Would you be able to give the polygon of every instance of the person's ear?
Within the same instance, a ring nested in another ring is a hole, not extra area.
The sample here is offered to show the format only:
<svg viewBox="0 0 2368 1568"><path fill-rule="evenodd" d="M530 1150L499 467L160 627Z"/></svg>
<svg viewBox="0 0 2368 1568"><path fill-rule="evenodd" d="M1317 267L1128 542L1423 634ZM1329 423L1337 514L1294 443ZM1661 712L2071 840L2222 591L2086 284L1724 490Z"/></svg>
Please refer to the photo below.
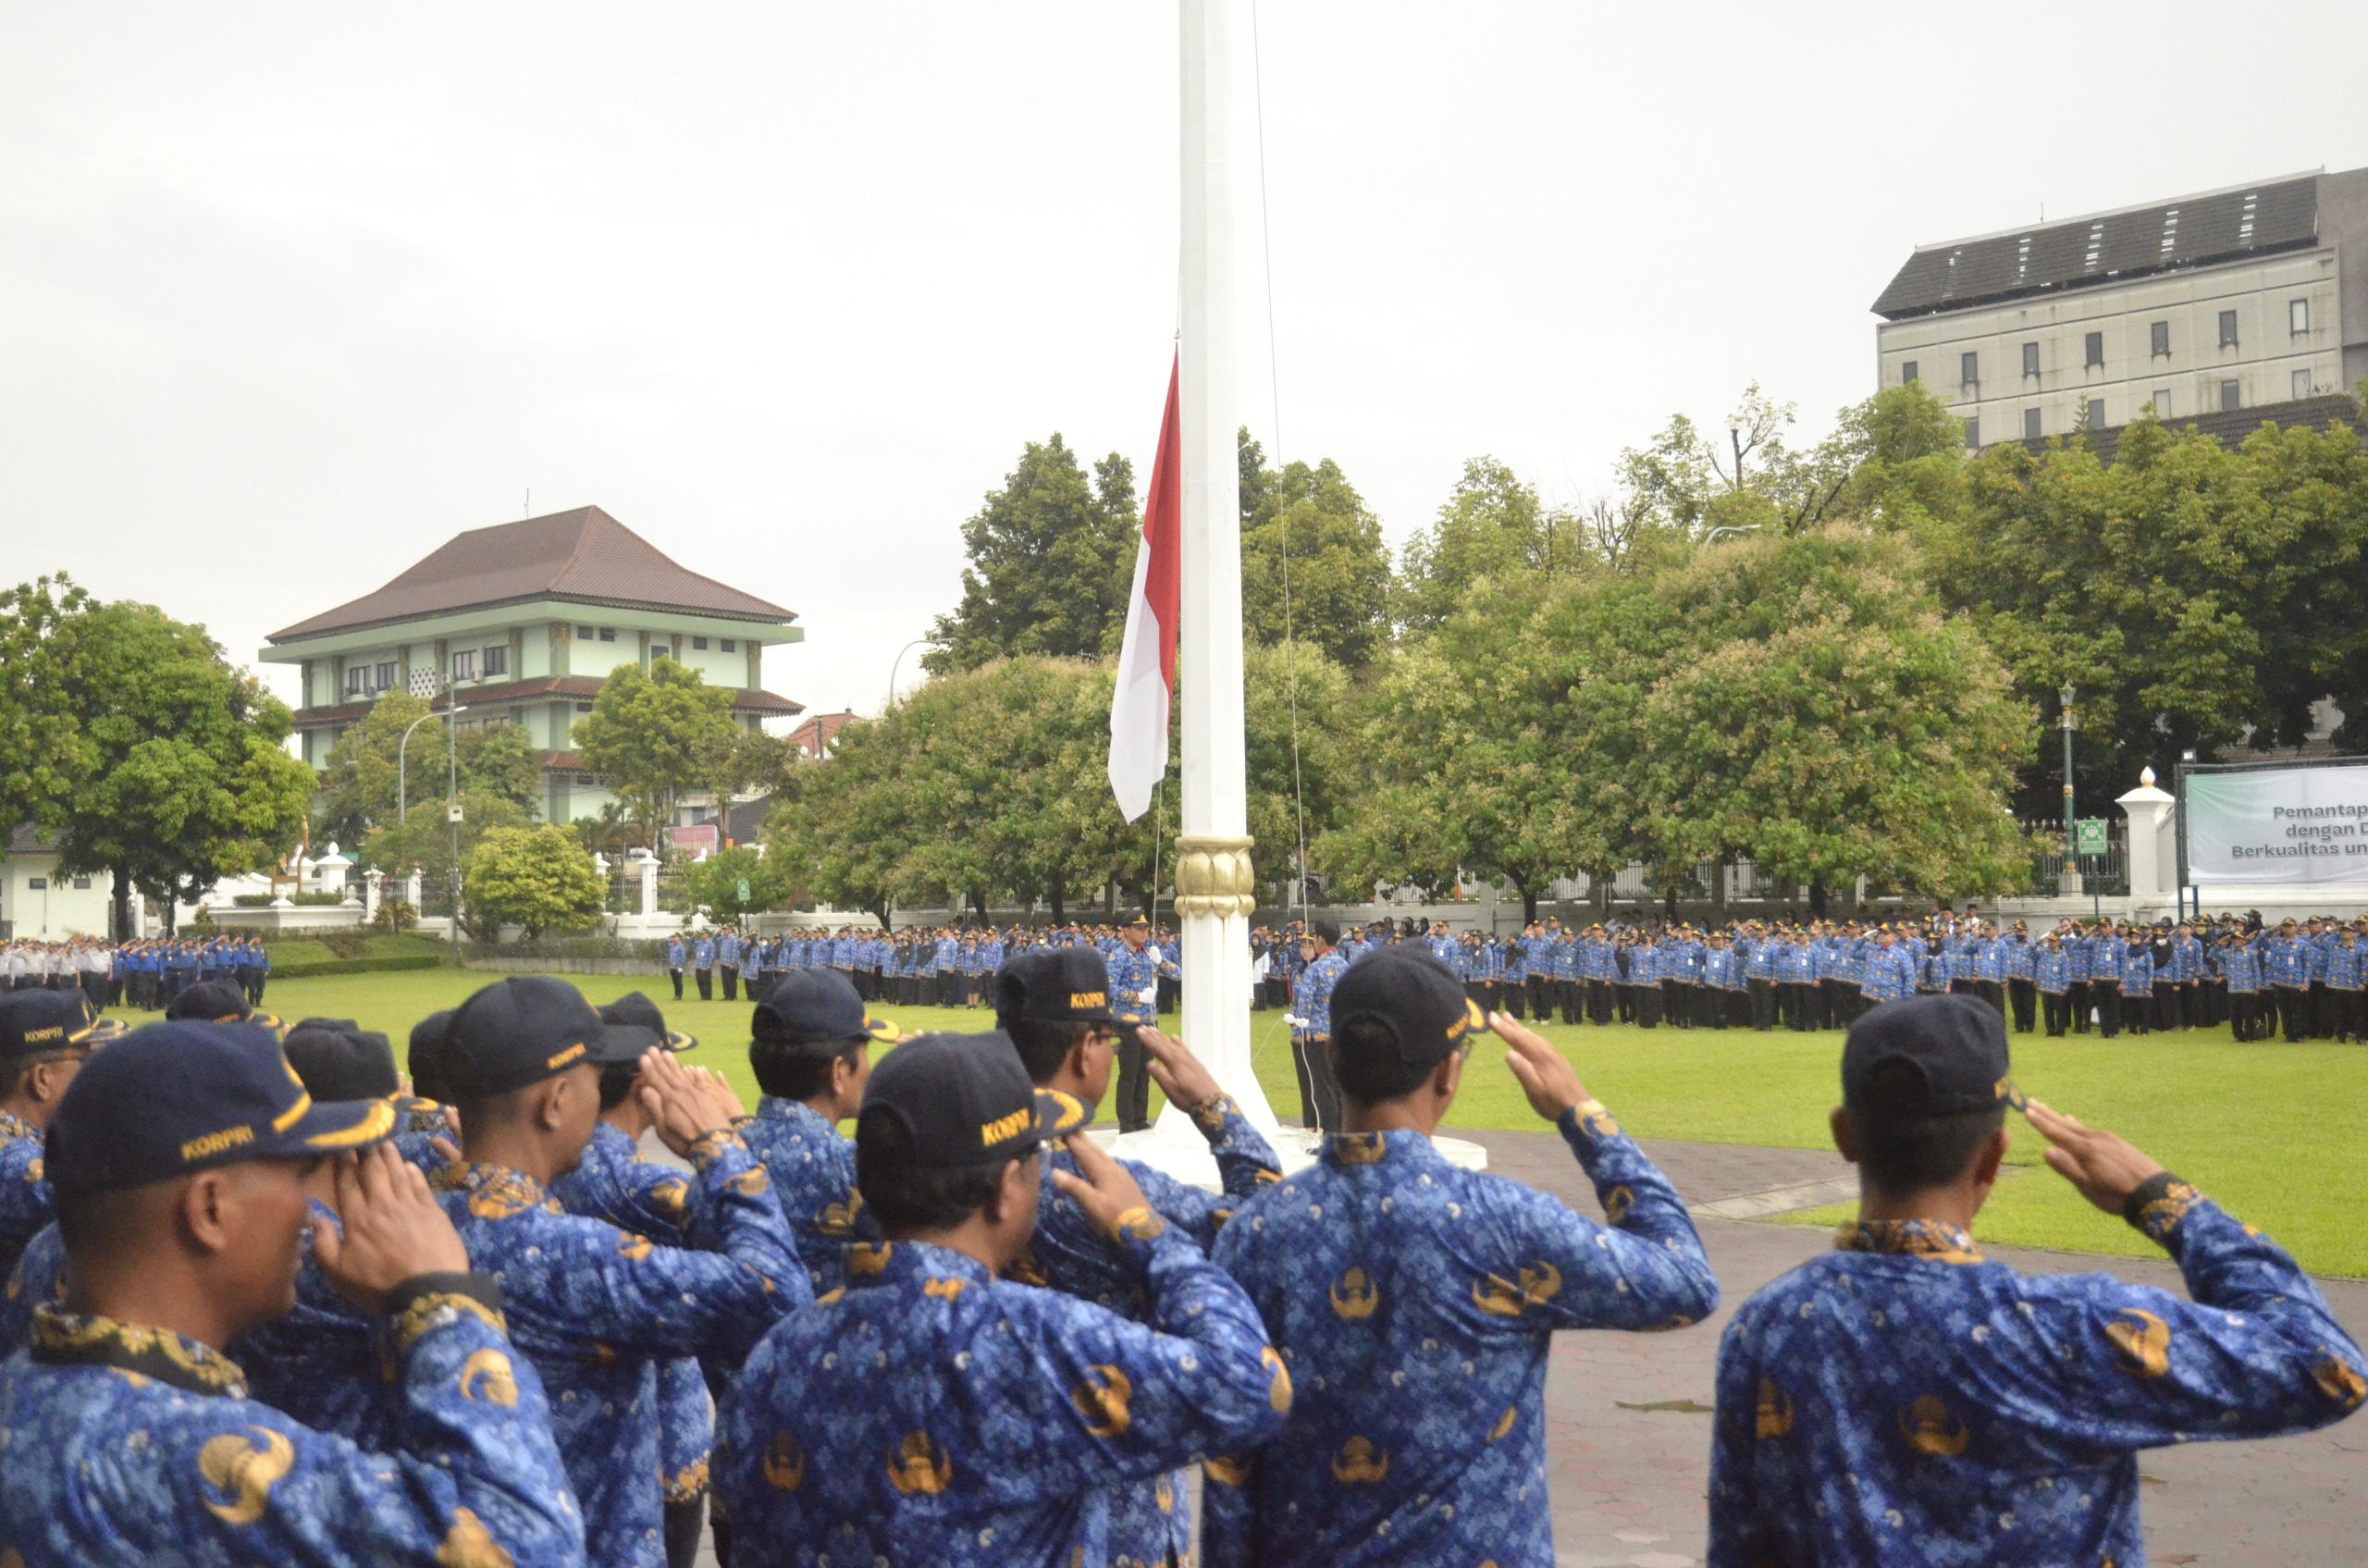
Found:
<svg viewBox="0 0 2368 1568"><path fill-rule="evenodd" d="M2010 1140L2006 1128L2002 1125L1986 1141L1976 1160L1973 1171L1974 1180L1978 1188L1986 1189L1993 1186L1998 1179L2002 1164L2008 1151Z"/></svg>
<svg viewBox="0 0 2368 1568"><path fill-rule="evenodd" d="M1443 1107L1452 1101L1459 1090L1466 1056L1465 1052L1451 1052L1436 1066L1430 1078L1430 1090Z"/></svg>
<svg viewBox="0 0 2368 1568"><path fill-rule="evenodd" d="M234 1192L239 1167L226 1167L201 1171L190 1180L180 1195L176 1210L186 1239L199 1251L216 1254L225 1250L238 1223L239 1205Z"/></svg>
<svg viewBox="0 0 2368 1568"><path fill-rule="evenodd" d="M1829 1120L1830 1130L1836 1149L1847 1162L1856 1164L1858 1158L1854 1132L1845 1109L1838 1105L1832 1111Z"/></svg>
<svg viewBox="0 0 2368 1568"><path fill-rule="evenodd" d="M556 1131L564 1124L568 1111L572 1109L571 1097L574 1074L563 1071L536 1088L532 1123L538 1130Z"/></svg>
<svg viewBox="0 0 2368 1568"><path fill-rule="evenodd" d="M1013 1159L1005 1166L997 1190L986 1206L986 1216L991 1225L1001 1226L1019 1212L1021 1205L1036 1185L1031 1160Z"/></svg>

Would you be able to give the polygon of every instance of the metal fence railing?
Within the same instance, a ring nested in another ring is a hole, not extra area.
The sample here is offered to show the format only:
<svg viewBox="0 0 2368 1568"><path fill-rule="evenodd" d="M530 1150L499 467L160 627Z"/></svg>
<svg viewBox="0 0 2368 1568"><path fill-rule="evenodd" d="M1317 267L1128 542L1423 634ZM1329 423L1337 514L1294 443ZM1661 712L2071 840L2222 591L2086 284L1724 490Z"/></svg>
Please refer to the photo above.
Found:
<svg viewBox="0 0 2368 1568"><path fill-rule="evenodd" d="M2058 820L2024 821L2021 825L2041 846L2035 859L2030 892L2033 896L2066 896L2065 873L2067 869L2078 871L2081 879L2080 893L2086 895L2124 896L2129 892L2127 822L2109 819L2107 822L2107 851L2102 855L2077 857L2067 854L2065 824Z"/></svg>

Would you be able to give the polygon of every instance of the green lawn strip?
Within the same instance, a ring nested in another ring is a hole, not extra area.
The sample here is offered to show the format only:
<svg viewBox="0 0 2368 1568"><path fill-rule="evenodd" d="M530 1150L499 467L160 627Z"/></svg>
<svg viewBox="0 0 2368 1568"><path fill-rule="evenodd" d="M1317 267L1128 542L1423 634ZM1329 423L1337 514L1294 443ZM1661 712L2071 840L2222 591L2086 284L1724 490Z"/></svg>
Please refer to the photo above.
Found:
<svg viewBox="0 0 2368 1568"><path fill-rule="evenodd" d="M2368 1050L2341 1045L2237 1045L2224 1035L2177 1034L2118 1040L2014 1038L2016 1079L2032 1095L2125 1136L2289 1249L2314 1273L2368 1278L2368 1227L2351 1198L2368 1161ZM1826 1117L1838 1100L1839 1035L1553 1026L1543 1032L1572 1057L1586 1085L1639 1137L1803 1148L1830 1147ZM450 969L277 980L265 1001L280 1017L346 1016L391 1034L400 1058L410 1025L431 1010L455 1004L495 975ZM1994 1244L2145 1255L2150 1246L2041 1167L2000 1185L1976 1233ZM757 1091L746 1062L748 1003L673 1001L664 977L568 975L596 1003L642 989L704 1044L685 1060L722 1070L753 1104ZM1501 1042L1481 1039L1448 1127L1544 1130L1504 1065ZM1269 1010L1252 1015L1252 1066L1274 1110L1286 1123L1299 1120L1299 1099L1283 1015ZM909 1032L991 1028L988 1010L876 1007ZM2010 1117L2015 1164L2037 1165L2041 1144L2020 1117ZM1813 1210L1785 1217L1795 1223L1836 1224L1847 1211Z"/></svg>

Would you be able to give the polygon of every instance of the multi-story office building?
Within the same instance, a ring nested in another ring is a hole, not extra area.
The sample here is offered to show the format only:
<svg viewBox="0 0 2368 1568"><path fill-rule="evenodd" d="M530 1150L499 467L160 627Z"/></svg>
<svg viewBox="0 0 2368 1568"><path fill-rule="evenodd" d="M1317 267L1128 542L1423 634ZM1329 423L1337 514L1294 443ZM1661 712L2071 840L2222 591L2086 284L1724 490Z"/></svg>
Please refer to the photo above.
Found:
<svg viewBox="0 0 2368 1568"><path fill-rule="evenodd" d="M305 760L324 767L339 735L389 689L450 691L462 729L503 723L522 725L540 754L547 779L545 816L559 823L596 813L611 795L583 768L570 734L614 670L667 657L702 672L709 684L733 690L734 716L750 728L802 711L802 705L762 689L763 648L803 640L792 611L684 568L596 506L462 533L375 592L270 635L263 661L301 666L302 695L294 717Z"/></svg>
<svg viewBox="0 0 2368 1568"><path fill-rule="evenodd" d="M2296 176L1918 248L1876 302L1880 385L1922 381L1966 420L1969 446L2127 425L2147 408L2174 422L2251 409L2272 420L2288 405L2349 391L2368 375L2368 169Z"/></svg>

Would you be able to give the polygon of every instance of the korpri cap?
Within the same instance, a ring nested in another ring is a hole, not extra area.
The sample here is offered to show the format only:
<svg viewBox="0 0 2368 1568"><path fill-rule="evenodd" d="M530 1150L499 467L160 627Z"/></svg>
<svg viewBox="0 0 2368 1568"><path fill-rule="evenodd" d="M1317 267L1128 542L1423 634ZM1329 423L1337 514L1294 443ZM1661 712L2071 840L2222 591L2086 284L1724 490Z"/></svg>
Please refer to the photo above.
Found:
<svg viewBox="0 0 2368 1568"><path fill-rule="evenodd" d="M100 1018L80 987L72 990L29 990L0 993L0 1060L32 1056L79 1047L103 1045L124 1035L122 1025Z"/></svg>
<svg viewBox="0 0 2368 1568"><path fill-rule="evenodd" d="M870 1017L854 985L844 972L826 969L800 969L784 972L763 1001L754 1010L750 1026L753 1044L785 1047L827 1056L836 1055L851 1043L866 1039L892 1043L902 1037L894 1023Z"/></svg>
<svg viewBox="0 0 2368 1568"><path fill-rule="evenodd" d="M1467 994L1462 982L1437 958L1421 947L1401 945L1380 950L1351 967L1335 987L1329 1004L1336 1051L1350 1025L1379 1028L1396 1041L1396 1059L1408 1064L1432 1064L1466 1046L1474 1035L1487 1031L1485 1016Z"/></svg>
<svg viewBox="0 0 2368 1568"><path fill-rule="evenodd" d="M167 1021L196 1020L221 1022L249 1022L273 1031L281 1027L278 1018L253 1010L239 985L224 981L206 981L193 985L181 992L167 1006L166 1015Z"/></svg>
<svg viewBox="0 0 2368 1568"><path fill-rule="evenodd" d="M144 1026L92 1057L71 1083L49 1129L44 1154L48 1179L61 1196L136 1186L253 1159L302 1158L379 1142L394 1130L397 1112L388 1099L317 1102L298 1077L271 1031L253 1025L180 1020Z"/></svg>
<svg viewBox="0 0 2368 1568"><path fill-rule="evenodd" d="M1009 1037L999 1031L971 1035L937 1033L916 1036L887 1055L872 1071L863 1099L857 1140L877 1117L892 1118L906 1131L916 1163L928 1168L962 1168L1022 1157L1047 1139L1083 1123L1083 1107L1071 1097L1036 1088Z"/></svg>
<svg viewBox="0 0 2368 1568"><path fill-rule="evenodd" d="M441 1009L427 1016L413 1026L408 1040L407 1068L414 1094L430 1101L442 1102L450 1098L439 1056L446 1042L454 1009Z"/></svg>
<svg viewBox="0 0 2368 1568"><path fill-rule="evenodd" d="M1909 996L1878 1006L1853 1024L1846 1036L1842 1066L1844 1106L1907 1120L1972 1114L2004 1106L2022 1109L2026 1099L2012 1079L2006 1030L1998 1010L1973 996L1956 993Z"/></svg>
<svg viewBox="0 0 2368 1568"><path fill-rule="evenodd" d="M386 1034L360 1030L352 1020L306 1019L289 1031L284 1043L285 1055L305 1087L318 1101L330 1102L392 1097L401 1089L390 1044Z"/></svg>
<svg viewBox="0 0 2368 1568"><path fill-rule="evenodd" d="M1028 950L1010 958L996 976L995 1003L997 1025L1006 1028L1018 1019L1054 1022L1112 1022L1107 966L1101 954L1089 946L1067 946Z"/></svg>
<svg viewBox="0 0 2368 1568"><path fill-rule="evenodd" d="M697 1047L697 1039L686 1033L670 1030L658 1005L644 994L636 990L598 1009L603 1020L609 1024L635 1026L648 1030L668 1050L678 1054Z"/></svg>
<svg viewBox="0 0 2368 1568"><path fill-rule="evenodd" d="M438 1057L444 1084L462 1099L511 1093L581 1065L602 1067L634 1062L660 1041L655 1031L635 1025L609 1025L574 985L550 977L514 976L479 989L455 1011Z"/></svg>

